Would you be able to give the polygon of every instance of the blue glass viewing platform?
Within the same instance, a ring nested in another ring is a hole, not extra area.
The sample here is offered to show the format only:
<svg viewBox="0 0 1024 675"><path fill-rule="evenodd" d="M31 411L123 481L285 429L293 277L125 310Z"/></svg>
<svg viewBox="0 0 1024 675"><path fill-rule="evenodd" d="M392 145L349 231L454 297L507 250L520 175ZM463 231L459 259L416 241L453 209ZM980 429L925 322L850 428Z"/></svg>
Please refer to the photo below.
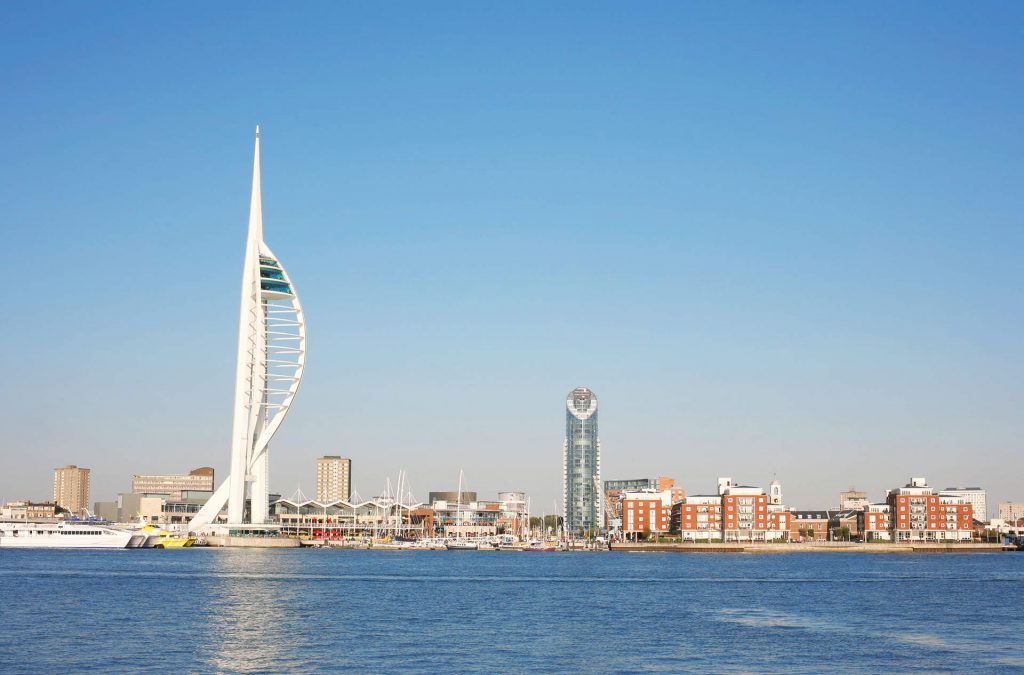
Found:
<svg viewBox="0 0 1024 675"><path fill-rule="evenodd" d="M286 295L293 295L290 285L286 283L272 280L261 279L261 290L273 293L278 293Z"/></svg>

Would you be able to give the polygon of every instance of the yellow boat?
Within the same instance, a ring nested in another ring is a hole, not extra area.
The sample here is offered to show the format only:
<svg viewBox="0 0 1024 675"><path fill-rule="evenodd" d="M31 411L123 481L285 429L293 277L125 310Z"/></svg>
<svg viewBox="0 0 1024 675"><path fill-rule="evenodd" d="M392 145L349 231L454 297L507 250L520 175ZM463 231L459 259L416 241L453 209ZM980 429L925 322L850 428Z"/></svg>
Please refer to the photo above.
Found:
<svg viewBox="0 0 1024 675"><path fill-rule="evenodd" d="M139 528L138 532L142 533L147 536L146 547L163 548L172 548L191 547L196 541L194 537L178 535L152 524L146 524Z"/></svg>

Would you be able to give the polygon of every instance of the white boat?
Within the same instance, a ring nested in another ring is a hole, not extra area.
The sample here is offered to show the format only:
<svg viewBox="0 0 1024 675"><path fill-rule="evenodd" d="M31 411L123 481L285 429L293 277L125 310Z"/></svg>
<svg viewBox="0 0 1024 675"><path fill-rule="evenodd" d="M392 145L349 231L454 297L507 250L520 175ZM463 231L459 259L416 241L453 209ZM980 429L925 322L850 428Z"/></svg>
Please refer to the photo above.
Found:
<svg viewBox="0 0 1024 675"><path fill-rule="evenodd" d="M446 550L478 550L479 546L477 542L466 540L452 540L446 543Z"/></svg>
<svg viewBox="0 0 1024 675"><path fill-rule="evenodd" d="M132 531L87 521L59 521L57 522L0 522L0 548L125 548L136 533Z"/></svg>

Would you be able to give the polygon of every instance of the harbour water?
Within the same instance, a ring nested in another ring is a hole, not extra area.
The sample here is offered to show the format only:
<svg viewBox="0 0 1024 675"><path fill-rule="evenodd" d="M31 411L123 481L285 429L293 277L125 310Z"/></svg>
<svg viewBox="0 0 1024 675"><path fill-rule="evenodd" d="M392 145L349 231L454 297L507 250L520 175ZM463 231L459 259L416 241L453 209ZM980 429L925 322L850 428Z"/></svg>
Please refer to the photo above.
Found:
<svg viewBox="0 0 1024 675"><path fill-rule="evenodd" d="M899 555L850 553L755 555L648 553L401 552L318 550L181 549L104 551L0 550L0 673L134 672L582 672L663 671L754 672L1023 671L1021 594L1024 589L1024 553Z"/></svg>

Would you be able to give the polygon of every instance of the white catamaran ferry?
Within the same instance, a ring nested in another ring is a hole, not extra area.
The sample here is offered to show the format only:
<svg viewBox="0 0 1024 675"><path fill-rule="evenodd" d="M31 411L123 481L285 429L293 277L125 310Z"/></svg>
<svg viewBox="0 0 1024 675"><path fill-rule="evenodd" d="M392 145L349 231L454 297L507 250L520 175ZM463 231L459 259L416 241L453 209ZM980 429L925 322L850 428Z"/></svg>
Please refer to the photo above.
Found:
<svg viewBox="0 0 1024 675"><path fill-rule="evenodd" d="M33 522L8 522L0 522L0 548L125 548L133 536L133 532L106 525L83 521Z"/></svg>

